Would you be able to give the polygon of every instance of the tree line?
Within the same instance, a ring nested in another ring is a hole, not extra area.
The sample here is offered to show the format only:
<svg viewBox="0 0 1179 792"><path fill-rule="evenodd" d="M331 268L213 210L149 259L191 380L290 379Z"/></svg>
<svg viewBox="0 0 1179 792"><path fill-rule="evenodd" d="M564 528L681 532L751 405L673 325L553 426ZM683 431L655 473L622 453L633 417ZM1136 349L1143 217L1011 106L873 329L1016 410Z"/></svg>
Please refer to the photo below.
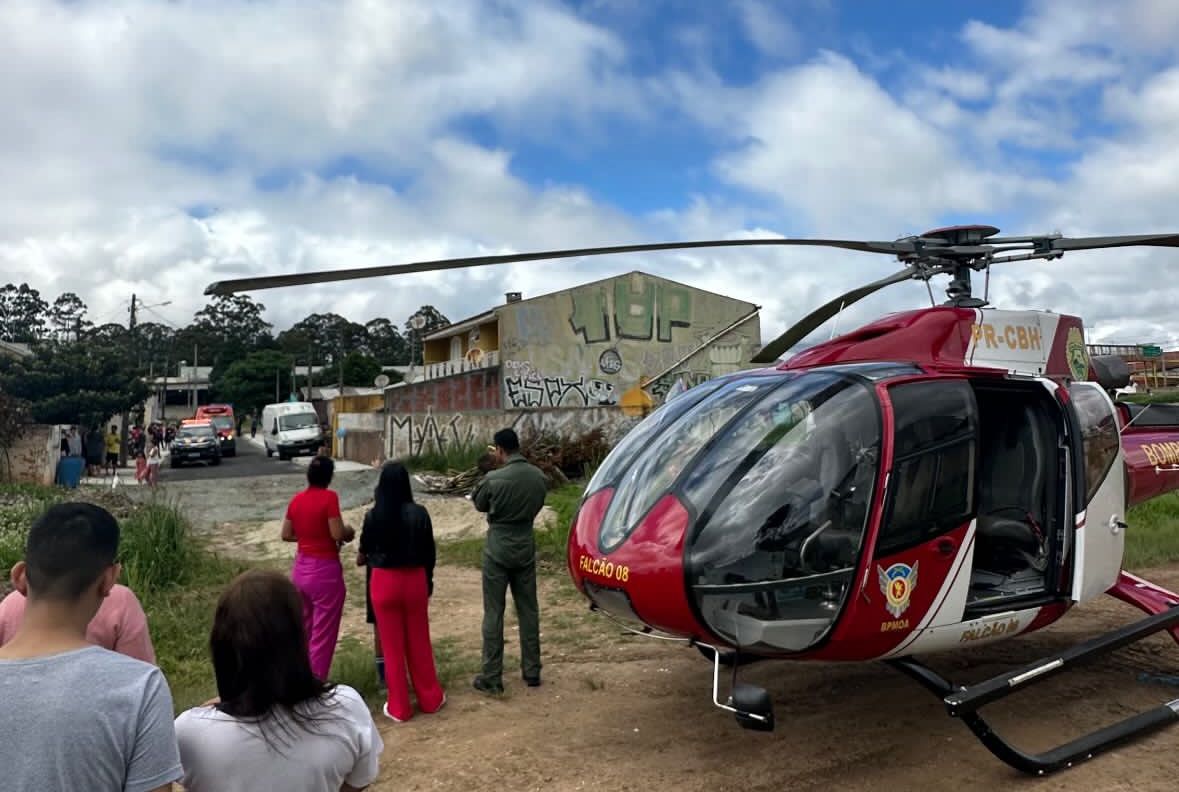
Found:
<svg viewBox="0 0 1179 792"><path fill-rule="evenodd" d="M245 295L215 296L183 327L171 324L150 306L131 302L126 322L94 323L85 302L72 292L61 293L51 304L26 283L6 284L0 291L0 340L29 345L34 355L25 359L0 355L0 413L24 414L41 423L94 425L114 415L133 411L150 393L144 378L177 377L181 366L211 366L210 398L235 404L242 413L273 401L277 379L282 396L308 381L301 371L292 382L291 369L324 367L310 378L313 385L371 386L383 367L421 363L422 336L450 323L434 306L423 306L400 327L387 317L376 317L362 324L333 313L312 313L279 333L265 318L265 305Z"/></svg>

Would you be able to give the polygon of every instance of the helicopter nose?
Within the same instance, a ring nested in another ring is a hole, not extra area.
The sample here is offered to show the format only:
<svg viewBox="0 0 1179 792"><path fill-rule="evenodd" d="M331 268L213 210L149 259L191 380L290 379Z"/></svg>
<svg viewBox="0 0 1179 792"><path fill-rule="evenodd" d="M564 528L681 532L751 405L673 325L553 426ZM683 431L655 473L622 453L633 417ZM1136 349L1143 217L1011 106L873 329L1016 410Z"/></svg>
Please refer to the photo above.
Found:
<svg viewBox="0 0 1179 792"><path fill-rule="evenodd" d="M614 490L608 487L592 495L582 504L571 529L568 550L568 563L575 585L595 604L619 618L639 622L662 631L687 637L696 635L698 631L686 594L683 563L686 534L690 521L689 512L675 496L669 494L662 497L640 521L618 547L604 554L600 545L601 533Z"/></svg>

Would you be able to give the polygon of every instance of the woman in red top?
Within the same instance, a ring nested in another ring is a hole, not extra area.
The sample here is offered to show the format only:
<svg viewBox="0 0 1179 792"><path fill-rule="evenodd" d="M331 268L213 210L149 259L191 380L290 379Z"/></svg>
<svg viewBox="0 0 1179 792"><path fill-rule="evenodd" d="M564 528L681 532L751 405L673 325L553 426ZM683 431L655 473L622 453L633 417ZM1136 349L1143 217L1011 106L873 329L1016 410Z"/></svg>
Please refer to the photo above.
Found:
<svg viewBox="0 0 1179 792"><path fill-rule="evenodd" d="M337 493L329 489L334 470L332 458L319 456L311 460L307 473L308 487L296 495L289 504L282 527L282 540L298 542L291 578L302 595L305 629L308 639L312 672L321 680L327 680L337 642L346 592L339 554L340 547L354 538L354 530L343 524Z"/></svg>

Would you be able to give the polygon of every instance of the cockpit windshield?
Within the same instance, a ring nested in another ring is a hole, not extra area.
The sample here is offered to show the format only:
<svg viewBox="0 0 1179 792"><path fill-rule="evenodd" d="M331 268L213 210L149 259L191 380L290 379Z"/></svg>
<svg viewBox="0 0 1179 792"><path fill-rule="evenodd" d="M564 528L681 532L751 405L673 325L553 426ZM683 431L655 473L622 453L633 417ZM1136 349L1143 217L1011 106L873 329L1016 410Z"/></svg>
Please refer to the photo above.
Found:
<svg viewBox="0 0 1179 792"><path fill-rule="evenodd" d="M879 455L881 428L875 396L870 387L844 374L812 372L779 383L730 425L693 462L680 494L698 516L688 540L687 565L690 585L704 619L715 632L739 646L799 652L815 644L835 620L848 591L864 537Z"/></svg>
<svg viewBox="0 0 1179 792"><path fill-rule="evenodd" d="M668 490L700 450L736 415L751 402L762 397L782 382L782 377L746 376L720 382L699 394L693 394L693 389L680 396L636 427L610 456L588 488L591 492L620 471L616 492L604 517L600 537L600 550L605 553L611 552L627 537L646 513Z"/></svg>

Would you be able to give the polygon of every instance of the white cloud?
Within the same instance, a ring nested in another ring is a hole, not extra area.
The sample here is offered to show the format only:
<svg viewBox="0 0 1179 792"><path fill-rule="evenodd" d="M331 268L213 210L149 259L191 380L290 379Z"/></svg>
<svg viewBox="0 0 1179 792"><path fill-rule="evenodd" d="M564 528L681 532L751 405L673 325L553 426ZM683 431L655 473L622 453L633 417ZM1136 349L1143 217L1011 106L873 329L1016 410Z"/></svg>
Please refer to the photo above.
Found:
<svg viewBox="0 0 1179 792"><path fill-rule="evenodd" d="M875 234L890 238L913 231L913 224L923 227L948 212L981 214L989 212L1019 187L1019 179L1001 179L995 174L973 166L951 137L898 102L875 81L842 56L828 52L812 63L769 76L758 88L746 116L738 119L734 136L749 141L719 162L720 174L736 184L774 196L789 212L804 215L807 226L820 235Z"/></svg>
<svg viewBox="0 0 1179 792"><path fill-rule="evenodd" d="M741 0L736 4L745 34L761 54L780 57L793 55L801 45L801 38L789 20L781 12L762 0Z"/></svg>
<svg viewBox="0 0 1179 792"><path fill-rule="evenodd" d="M978 21L963 24L955 55L945 63L919 60L911 53L822 53L800 64L763 67L755 80L734 86L710 58L725 48L725 33L667 5L640 13L607 0L587 3L605 19L630 14L618 26L592 21L557 3L276 2L66 4L9 0L0 19L0 176L0 278L30 281L50 297L65 289L82 294L96 316L122 318L131 292L181 324L203 304L206 283L245 275L384 264L462 255L666 239L786 234L892 238L963 218L1006 224L1005 232L1128 233L1172 229L1179 196L1179 162L1171 140L1179 114L1179 71L1174 71L1179 12L1172 2L1038 2L1010 29ZM837 293L895 270L891 258L819 249L743 249L524 264L255 293L279 328L312 311L337 311L359 321L383 314L399 322L421 304L435 304L453 319L483 310L510 290L532 295L638 267L761 304L766 339ZM1083 314L1102 338L1163 337L1179 293L1162 276L1179 256L1157 251L1120 251L996 267L992 293L1004 307L1043 307ZM610 157L609 134L682 123L683 142L717 144L711 166L729 189L689 196L641 216L631 216L575 180L528 183L513 170L514 155L535 141ZM728 18L762 52L790 57L807 45L802 18L764 1L744 0ZM643 23L680 31L699 45L652 72L631 65ZM889 310L929 303L923 283L889 288L846 312L840 330ZM358 158L387 177L387 184L313 174L345 158ZM471 120L496 131L497 144L479 144L463 129ZM1042 150L1061 159L1052 169L1037 167ZM217 210L201 220L185 213L193 205ZM1097 134L1087 119L1099 115L1105 127Z"/></svg>

